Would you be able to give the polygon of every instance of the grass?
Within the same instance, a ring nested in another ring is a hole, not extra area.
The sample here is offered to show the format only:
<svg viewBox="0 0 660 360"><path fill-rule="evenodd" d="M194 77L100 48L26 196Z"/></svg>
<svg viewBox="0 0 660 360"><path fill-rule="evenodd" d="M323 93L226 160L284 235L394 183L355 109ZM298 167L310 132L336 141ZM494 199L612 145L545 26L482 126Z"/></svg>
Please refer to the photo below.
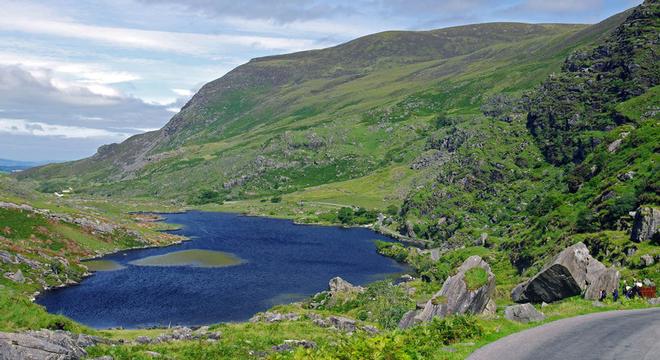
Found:
<svg viewBox="0 0 660 360"><path fill-rule="evenodd" d="M474 267L465 272L464 281L466 285L468 290L472 291L476 290L480 288L486 284L488 280L488 273L483 269L479 267Z"/></svg>

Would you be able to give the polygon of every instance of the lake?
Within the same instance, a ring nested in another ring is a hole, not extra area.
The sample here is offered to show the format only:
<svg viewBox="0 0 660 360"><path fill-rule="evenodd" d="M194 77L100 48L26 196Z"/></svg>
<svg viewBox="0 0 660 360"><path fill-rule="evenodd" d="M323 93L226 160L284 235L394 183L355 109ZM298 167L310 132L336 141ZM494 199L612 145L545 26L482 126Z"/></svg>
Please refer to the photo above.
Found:
<svg viewBox="0 0 660 360"><path fill-rule="evenodd" d="M221 322L246 320L256 313L278 304L301 300L327 288L328 280L337 275L355 284L365 284L405 271L404 267L391 259L377 254L373 240L391 240L366 228L346 228L295 224L287 220L243 216L235 214L191 211L185 213L163 214L167 222L179 224L183 227L170 233L188 236L191 240L175 246L125 251L109 255L89 263L90 268L95 269L94 275L83 280L80 285L48 291L37 298L37 303L45 306L49 312L62 314L91 327L98 328L120 327L129 328L176 325L202 325Z"/></svg>

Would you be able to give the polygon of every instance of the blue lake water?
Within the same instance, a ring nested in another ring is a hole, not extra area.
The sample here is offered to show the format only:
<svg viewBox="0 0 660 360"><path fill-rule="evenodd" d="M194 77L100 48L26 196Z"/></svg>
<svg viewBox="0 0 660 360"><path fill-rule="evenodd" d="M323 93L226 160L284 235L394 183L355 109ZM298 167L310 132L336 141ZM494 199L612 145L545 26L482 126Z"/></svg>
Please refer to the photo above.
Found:
<svg viewBox="0 0 660 360"><path fill-rule="evenodd" d="M246 320L257 312L265 310L274 305L303 299L326 288L329 278L339 276L355 284L362 284L378 280L406 270L392 259L377 255L373 239L390 240L368 229L299 225L286 220L242 216L234 214L192 211L178 214L165 214L166 221L183 225L182 229L171 232L190 237L191 241L170 247L125 251L103 257L119 264L114 271L99 271L76 286L49 291L36 299L50 312L62 314L94 328L124 327L128 328L175 325L201 325L221 322ZM227 252L241 259L236 265L220 267L188 266L138 266L140 259L181 251L198 249Z"/></svg>

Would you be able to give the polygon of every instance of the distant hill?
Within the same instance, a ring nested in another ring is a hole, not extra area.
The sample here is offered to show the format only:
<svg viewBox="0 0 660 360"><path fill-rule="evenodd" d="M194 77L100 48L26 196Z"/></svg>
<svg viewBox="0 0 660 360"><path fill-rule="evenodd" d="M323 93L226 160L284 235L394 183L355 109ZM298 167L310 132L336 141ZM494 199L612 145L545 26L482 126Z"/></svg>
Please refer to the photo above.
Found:
<svg viewBox="0 0 660 360"><path fill-rule="evenodd" d="M20 161L4 159L0 159L0 172L12 172L18 170L23 170L44 164L48 162L36 162Z"/></svg>

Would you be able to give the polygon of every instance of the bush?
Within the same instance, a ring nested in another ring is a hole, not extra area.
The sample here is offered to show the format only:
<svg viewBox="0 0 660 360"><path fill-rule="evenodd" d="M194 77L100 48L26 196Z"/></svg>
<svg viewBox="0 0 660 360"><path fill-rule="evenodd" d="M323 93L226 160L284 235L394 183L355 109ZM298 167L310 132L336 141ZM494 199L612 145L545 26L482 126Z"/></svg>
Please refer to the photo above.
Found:
<svg viewBox="0 0 660 360"><path fill-rule="evenodd" d="M272 203L280 203L282 199L282 197L280 196L275 196L270 199L271 204Z"/></svg>
<svg viewBox="0 0 660 360"><path fill-rule="evenodd" d="M192 205L202 205L212 203L222 203L223 199L222 200L222 195L219 191L210 189L201 189L198 193L192 196L189 200Z"/></svg>

